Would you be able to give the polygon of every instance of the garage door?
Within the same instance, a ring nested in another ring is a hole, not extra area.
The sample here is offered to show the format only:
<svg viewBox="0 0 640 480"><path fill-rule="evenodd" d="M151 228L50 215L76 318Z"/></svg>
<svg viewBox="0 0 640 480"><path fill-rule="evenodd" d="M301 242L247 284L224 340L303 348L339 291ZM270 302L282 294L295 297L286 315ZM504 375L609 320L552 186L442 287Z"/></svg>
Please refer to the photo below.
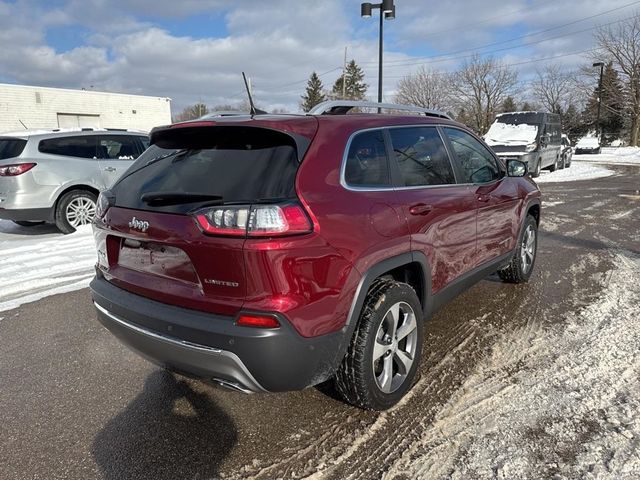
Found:
<svg viewBox="0 0 640 480"><path fill-rule="evenodd" d="M58 113L57 116L59 128L101 128L100 115L72 114L68 114Z"/></svg>

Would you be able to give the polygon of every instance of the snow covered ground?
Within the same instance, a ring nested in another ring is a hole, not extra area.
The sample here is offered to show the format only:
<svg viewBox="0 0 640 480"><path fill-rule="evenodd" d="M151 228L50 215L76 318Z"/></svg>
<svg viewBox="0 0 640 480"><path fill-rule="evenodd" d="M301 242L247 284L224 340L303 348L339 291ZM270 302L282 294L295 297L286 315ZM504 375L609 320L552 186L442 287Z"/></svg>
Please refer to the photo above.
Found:
<svg viewBox="0 0 640 480"><path fill-rule="evenodd" d="M543 183L562 182L584 180L610 176L616 173L608 168L582 163L578 161L573 161L570 167L561 170L557 170L553 173L546 170L542 170L540 176L535 179L536 183Z"/></svg>
<svg viewBox="0 0 640 480"><path fill-rule="evenodd" d="M90 226L84 226L71 235L63 235L46 225L36 227L22 228L6 221L0 221L0 311L5 311L50 295L72 291L86 287L93 275L93 267L96 262L96 253ZM34 232L32 228L39 229Z"/></svg>
<svg viewBox="0 0 640 480"><path fill-rule="evenodd" d="M630 165L640 165L640 147L620 147L616 148L610 147L603 147L601 153L602 154L586 155L573 155L573 161L596 163L603 164Z"/></svg>
<svg viewBox="0 0 640 480"><path fill-rule="evenodd" d="M384 478L458 479L473 478L595 478L640 479L640 332L637 327L640 296L637 282L640 277L640 258L620 252L615 255L614 268L606 277L600 299L568 317L565 325L558 324L532 331L515 330L502 338L495 346L490 356L477 365L475 371L429 424L425 425L425 434L402 453Z"/></svg>

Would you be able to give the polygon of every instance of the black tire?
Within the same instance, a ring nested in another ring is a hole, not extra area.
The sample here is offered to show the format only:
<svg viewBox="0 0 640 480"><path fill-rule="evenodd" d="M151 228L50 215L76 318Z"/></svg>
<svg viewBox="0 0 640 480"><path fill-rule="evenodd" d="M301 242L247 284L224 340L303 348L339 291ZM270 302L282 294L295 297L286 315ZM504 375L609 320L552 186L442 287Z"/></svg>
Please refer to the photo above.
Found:
<svg viewBox="0 0 640 480"><path fill-rule="evenodd" d="M55 222L56 226L62 233L66 234L73 233L79 225L79 224L73 225L68 216L68 209L71 204L79 202L84 203L84 201L92 204L92 214L88 210L86 217L80 220L81 225L91 223L95 214L95 209L97 200L97 196L92 192L85 190L73 190L64 194L58 201L55 213Z"/></svg>
<svg viewBox="0 0 640 480"><path fill-rule="evenodd" d="M43 221L13 221L14 223L23 227L31 227L43 224L46 223Z"/></svg>
<svg viewBox="0 0 640 480"><path fill-rule="evenodd" d="M538 159L536 163L535 167L531 173L531 177L534 178L535 178L539 177L541 170L541 159Z"/></svg>
<svg viewBox="0 0 640 480"><path fill-rule="evenodd" d="M556 157L554 164L548 167L548 168L550 172L555 172L558 168L558 157Z"/></svg>
<svg viewBox="0 0 640 480"><path fill-rule="evenodd" d="M498 275L504 282L511 283L525 283L529 281L534 268L537 254L538 234L537 222L532 215L527 215L519 236L516 250L508 266L498 271ZM523 252L523 243L528 242L528 232L533 232L533 243L529 256ZM528 258L529 264L525 263Z"/></svg>
<svg viewBox="0 0 640 480"><path fill-rule="evenodd" d="M561 155L561 160L559 164L559 169L564 169L566 166L566 157L563 153L563 155Z"/></svg>
<svg viewBox="0 0 640 480"><path fill-rule="evenodd" d="M373 285L369 291L347 353L336 374L335 387L345 401L360 408L372 410L385 410L396 404L412 387L420 361L423 338L423 321L422 308L414 290L407 284L379 278ZM393 308L398 307L398 327L392 340L385 332L386 326L393 323ZM401 358L413 360L408 370ZM408 334L398 341L398 333L402 336L402 326ZM390 365L391 379L385 373L386 365ZM384 351L375 361L374 355ZM412 314L415 321L415 329L411 320ZM410 356L407 351L414 352ZM389 391L384 391L385 385ZM379 368L381 373L376 373Z"/></svg>

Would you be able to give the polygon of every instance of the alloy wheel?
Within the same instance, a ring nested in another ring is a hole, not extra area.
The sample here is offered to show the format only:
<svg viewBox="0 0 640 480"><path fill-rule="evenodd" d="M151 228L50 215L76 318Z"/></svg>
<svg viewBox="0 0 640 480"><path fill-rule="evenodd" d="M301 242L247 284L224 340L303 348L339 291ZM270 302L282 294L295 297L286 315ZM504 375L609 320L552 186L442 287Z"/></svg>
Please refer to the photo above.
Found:
<svg viewBox="0 0 640 480"><path fill-rule="evenodd" d="M377 387L384 393L392 393L402 386L410 371L415 360L418 341L417 325L415 312L410 305L404 302L398 302L389 308L378 328L373 349L372 366Z"/></svg>
<svg viewBox="0 0 640 480"><path fill-rule="evenodd" d="M524 233L521 246L521 253L520 251L522 266L522 271L526 274L530 269L532 267L535 255L536 243L536 234L535 230L532 225L528 225Z"/></svg>
<svg viewBox="0 0 640 480"><path fill-rule="evenodd" d="M95 215L96 205L92 199L85 197L76 197L67 206L65 214L68 222L74 228L91 223Z"/></svg>

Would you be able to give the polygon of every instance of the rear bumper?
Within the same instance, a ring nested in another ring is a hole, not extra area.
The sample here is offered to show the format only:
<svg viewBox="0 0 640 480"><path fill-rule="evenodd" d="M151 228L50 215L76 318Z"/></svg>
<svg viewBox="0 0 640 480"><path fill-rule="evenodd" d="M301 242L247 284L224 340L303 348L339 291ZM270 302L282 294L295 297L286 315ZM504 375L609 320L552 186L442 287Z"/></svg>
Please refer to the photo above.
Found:
<svg viewBox="0 0 640 480"><path fill-rule="evenodd" d="M0 202L0 219L19 221L42 221L53 222L53 208L20 209L3 209Z"/></svg>
<svg viewBox="0 0 640 480"><path fill-rule="evenodd" d="M320 383L332 376L341 361L340 354L344 334L339 332L312 338L301 337L284 317L278 317L282 327L275 329L259 329L234 325L234 318L206 313L165 304L130 293L109 283L98 275L90 286L99 321L124 344L152 362L168 369L189 375L218 382L244 392L284 391L297 390Z"/></svg>

